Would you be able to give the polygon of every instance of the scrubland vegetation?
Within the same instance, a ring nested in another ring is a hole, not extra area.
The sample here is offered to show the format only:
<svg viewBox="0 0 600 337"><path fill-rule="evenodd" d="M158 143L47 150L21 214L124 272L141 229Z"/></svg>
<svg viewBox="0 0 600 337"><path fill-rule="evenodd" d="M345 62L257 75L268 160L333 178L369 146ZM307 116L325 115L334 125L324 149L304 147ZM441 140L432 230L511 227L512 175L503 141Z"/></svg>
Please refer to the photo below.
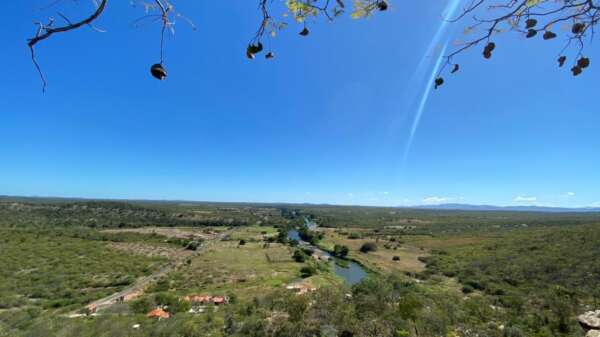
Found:
<svg viewBox="0 0 600 337"><path fill-rule="evenodd" d="M138 203L49 200L7 200L0 203L0 336L187 336L301 336L520 337L584 336L575 316L600 307L600 215L499 212L444 212L382 208L224 204ZM335 257L357 261L370 271L367 278L352 287L333 273L333 263L320 260L311 249L286 239L287 229L299 227L302 238L332 253ZM80 315L87 304L138 284L141 277L155 274L167 267L172 268L151 281L131 300L112 304L92 315ZM229 303L197 305L183 299L191 295L223 296ZM171 315L167 319L146 318L146 312L159 306ZM304 219L314 219L319 226L315 232L304 230ZM301 295L290 287L309 290Z"/></svg>

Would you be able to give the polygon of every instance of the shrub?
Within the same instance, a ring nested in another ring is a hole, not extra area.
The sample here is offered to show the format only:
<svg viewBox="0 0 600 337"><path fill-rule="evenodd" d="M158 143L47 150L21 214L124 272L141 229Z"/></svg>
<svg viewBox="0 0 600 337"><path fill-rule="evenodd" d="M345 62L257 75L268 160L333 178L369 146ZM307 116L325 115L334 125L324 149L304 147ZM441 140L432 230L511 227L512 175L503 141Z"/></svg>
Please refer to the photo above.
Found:
<svg viewBox="0 0 600 337"><path fill-rule="evenodd" d="M292 256L295 262L302 263L306 261L306 257L307 257L305 253L300 250L295 250L293 256Z"/></svg>
<svg viewBox="0 0 600 337"><path fill-rule="evenodd" d="M306 278L316 274L316 270L314 267L310 266L304 266L306 267L302 267L300 271L301 275L302 278Z"/></svg>
<svg viewBox="0 0 600 337"><path fill-rule="evenodd" d="M474 288L472 286L468 285L464 285L462 289L462 292L465 294L469 294L473 292L474 292Z"/></svg>
<svg viewBox="0 0 600 337"><path fill-rule="evenodd" d="M187 244L186 249L189 250L195 251L200 247L200 243L201 242L193 240L195 241L191 241Z"/></svg>
<svg viewBox="0 0 600 337"><path fill-rule="evenodd" d="M363 253L365 253L377 251L378 247L377 247L376 243L372 242L368 242L366 243L365 243L361 246L360 251Z"/></svg>
<svg viewBox="0 0 600 337"><path fill-rule="evenodd" d="M132 302L131 302L130 306L131 310L135 313L141 314L145 314L147 313L155 307L155 303L153 301L146 297L138 299Z"/></svg>
<svg viewBox="0 0 600 337"><path fill-rule="evenodd" d="M360 239L361 237L362 236L358 233L354 232L353 233L349 233L351 234L347 237L350 239Z"/></svg>
<svg viewBox="0 0 600 337"><path fill-rule="evenodd" d="M349 252L349 248L347 246L341 245L335 245L334 248L333 255L339 257L343 258L347 256Z"/></svg>

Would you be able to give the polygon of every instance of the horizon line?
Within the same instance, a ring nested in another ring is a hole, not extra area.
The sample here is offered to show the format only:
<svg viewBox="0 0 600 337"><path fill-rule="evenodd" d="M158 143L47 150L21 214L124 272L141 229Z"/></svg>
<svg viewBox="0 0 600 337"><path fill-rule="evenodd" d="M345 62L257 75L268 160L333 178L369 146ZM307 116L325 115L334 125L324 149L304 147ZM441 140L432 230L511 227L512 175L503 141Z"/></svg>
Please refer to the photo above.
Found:
<svg viewBox="0 0 600 337"><path fill-rule="evenodd" d="M0 194L0 199L57 199L67 201L98 201L141 202L174 203L221 204L280 205L298 205L321 206L348 207L383 208L422 209L438 210L477 211L477 210L460 209L461 206L465 207L496 208L496 211L511 211L510 208L549 209L562 210L587 210L600 212L600 207L594 206L549 206L532 204L528 205L517 204L511 205L480 204L460 203L417 204L409 205L396 205L394 206L386 205L344 204L340 203L323 203L301 202L271 201L229 201L178 199L129 198L123 198L113 197L109 198L99 197L79 197L57 196L23 195L6 195ZM446 209L439 207L456 206L456 209Z"/></svg>

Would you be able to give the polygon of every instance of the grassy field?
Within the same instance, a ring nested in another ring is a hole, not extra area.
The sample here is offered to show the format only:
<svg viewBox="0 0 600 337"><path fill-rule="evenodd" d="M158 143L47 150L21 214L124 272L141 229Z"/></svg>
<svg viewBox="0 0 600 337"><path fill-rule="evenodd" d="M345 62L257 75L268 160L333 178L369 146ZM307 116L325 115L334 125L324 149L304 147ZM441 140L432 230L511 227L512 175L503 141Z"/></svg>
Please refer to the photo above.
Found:
<svg viewBox="0 0 600 337"><path fill-rule="evenodd" d="M192 260L191 264L170 277L171 287L181 294L195 294L224 295L233 293L242 298L250 298L275 287L283 287L299 278L301 265L291 259L291 251L289 247L278 244L272 244L267 248L263 248L263 243L249 242L242 246L238 246L238 241L229 241L227 242L218 242L205 253Z"/></svg>
<svg viewBox="0 0 600 337"><path fill-rule="evenodd" d="M373 238L366 235L368 230L354 228L350 228L342 231L327 229L323 230L325 234L324 238L320 244L325 248L332 251L335 245L343 245L349 248L349 257L365 265L368 269L384 273L401 272L420 272L424 270L425 264L420 261L419 257L428 256L428 251L411 244L393 242L388 239L380 238ZM365 254L360 252L360 247L367 242L376 242L379 250ZM361 233L365 236L355 239L349 238L348 232ZM393 260L394 256L400 257L398 261Z"/></svg>

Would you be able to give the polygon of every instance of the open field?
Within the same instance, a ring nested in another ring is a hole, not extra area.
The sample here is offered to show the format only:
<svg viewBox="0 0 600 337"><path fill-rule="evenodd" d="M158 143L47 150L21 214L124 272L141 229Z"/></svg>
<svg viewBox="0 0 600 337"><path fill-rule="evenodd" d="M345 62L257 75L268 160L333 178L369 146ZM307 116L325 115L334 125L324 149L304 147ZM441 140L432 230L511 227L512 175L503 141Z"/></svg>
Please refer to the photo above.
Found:
<svg viewBox="0 0 600 337"><path fill-rule="evenodd" d="M240 247L237 241L217 243L204 254L192 260L192 264L170 276L171 287L181 294L207 294L222 295L232 293L243 299L249 299L270 289L277 288L282 288L300 278L300 269L302 265L292 260L292 251L289 247L279 244L270 244L269 248L265 248L263 243L249 242Z"/></svg>
<svg viewBox="0 0 600 337"><path fill-rule="evenodd" d="M425 264L420 261L419 257L427 256L429 254L427 250L422 250L416 246L402 243L389 241L389 239L376 239L365 236L357 239L349 239L346 231L341 232L334 230L327 229L323 230L325 235L321 245L329 250L333 250L334 245L342 245L350 248L349 257L358 261L372 270L386 273L397 272L422 272L425 268ZM360 252L360 247L367 242L376 242L379 250L366 254ZM349 231L354 232L365 233L368 231L350 228ZM393 260L394 256L400 257L398 261Z"/></svg>
<svg viewBox="0 0 600 337"><path fill-rule="evenodd" d="M226 228L220 227L213 228L207 227L202 228L184 227L142 227L140 228L110 229L104 230L101 232L110 233L136 233L154 235L158 235L170 238L185 239L200 239L207 240L214 239L218 233L226 230Z"/></svg>
<svg viewBox="0 0 600 337"><path fill-rule="evenodd" d="M180 247L174 247L162 245L154 245L142 243L120 242L113 242L108 244L108 247L115 250L130 254L152 257L160 257L168 259L175 259L180 260L191 256L193 252L189 250L185 250Z"/></svg>

